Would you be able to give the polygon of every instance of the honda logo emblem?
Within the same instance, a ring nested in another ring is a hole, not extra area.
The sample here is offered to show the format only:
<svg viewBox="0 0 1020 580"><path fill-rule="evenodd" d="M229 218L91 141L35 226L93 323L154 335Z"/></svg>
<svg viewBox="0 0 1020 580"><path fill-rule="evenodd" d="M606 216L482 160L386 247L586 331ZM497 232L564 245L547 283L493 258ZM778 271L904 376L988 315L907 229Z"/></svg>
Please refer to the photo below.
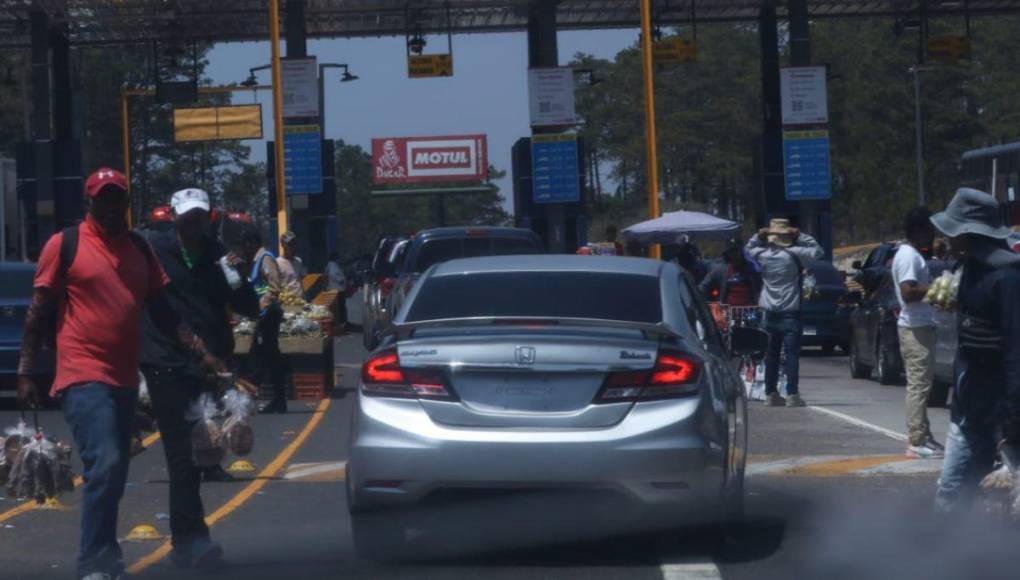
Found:
<svg viewBox="0 0 1020 580"><path fill-rule="evenodd" d="M536 348L529 346L516 346L515 359L518 364L522 364L531 365L535 363L536 357Z"/></svg>

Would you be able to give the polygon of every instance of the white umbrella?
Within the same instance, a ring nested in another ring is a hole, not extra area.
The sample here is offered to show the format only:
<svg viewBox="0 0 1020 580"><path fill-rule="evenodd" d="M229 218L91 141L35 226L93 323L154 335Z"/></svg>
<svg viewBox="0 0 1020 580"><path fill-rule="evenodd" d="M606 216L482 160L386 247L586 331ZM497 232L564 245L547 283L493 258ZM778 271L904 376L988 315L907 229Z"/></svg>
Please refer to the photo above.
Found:
<svg viewBox="0 0 1020 580"><path fill-rule="evenodd" d="M680 235L686 234L694 241L719 241L729 239L738 233L740 226L735 222L700 212L682 210L665 214L660 217L633 225L623 230L622 234L624 239L629 242L635 241L644 244L674 244Z"/></svg>

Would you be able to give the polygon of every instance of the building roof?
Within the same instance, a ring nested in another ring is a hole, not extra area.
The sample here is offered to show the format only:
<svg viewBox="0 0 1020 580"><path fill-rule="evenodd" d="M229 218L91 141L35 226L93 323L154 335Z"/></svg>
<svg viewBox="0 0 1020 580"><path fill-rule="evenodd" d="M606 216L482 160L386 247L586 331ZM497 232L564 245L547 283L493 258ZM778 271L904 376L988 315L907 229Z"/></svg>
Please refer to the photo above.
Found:
<svg viewBox="0 0 1020 580"><path fill-rule="evenodd" d="M261 0L5 0L0 3L0 49L26 47L30 44L29 14L33 6L46 10L54 23L66 25L71 45L140 44L154 42L222 42L263 40L268 38L267 1ZM423 33L469 33L519 31L526 29L529 0L305 0L308 38L383 36L404 35L418 22ZM807 0L811 19L859 16L895 16L918 12L923 1L931 16L955 14L999 14L1020 11L1020 0ZM764 0L659 0L655 2L656 23L665 27L690 22L748 21L756 19ZM559 29L633 28L640 24L638 0L558 0L557 19ZM778 1L779 17L785 16L786 2Z"/></svg>

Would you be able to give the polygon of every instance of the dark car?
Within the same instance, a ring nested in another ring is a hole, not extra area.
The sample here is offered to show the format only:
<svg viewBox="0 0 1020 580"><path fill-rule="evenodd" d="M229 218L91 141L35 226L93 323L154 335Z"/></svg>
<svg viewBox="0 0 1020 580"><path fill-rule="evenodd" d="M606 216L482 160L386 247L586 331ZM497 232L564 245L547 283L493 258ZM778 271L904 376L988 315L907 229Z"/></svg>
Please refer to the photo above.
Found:
<svg viewBox="0 0 1020 580"><path fill-rule="evenodd" d="M392 260L394 248L409 238L405 236L385 236L380 238L369 271L365 273L362 287L363 311L362 329L363 333L363 340L365 347L371 349L374 345L374 337L380 327L381 322L386 319L385 312L385 302L396 283L397 271L397 264Z"/></svg>
<svg viewBox="0 0 1020 580"><path fill-rule="evenodd" d="M873 374L882 385L903 384L904 366L900 353L897 326L900 309L890 267L895 248L889 251L887 243L872 251L883 253L873 261L871 255L861 271L868 269L868 263L872 263L866 279L867 285L862 282L863 293L856 297L858 303L850 317L851 338L850 343L850 370L853 378L871 378ZM929 398L930 404L945 405L951 383L957 342L957 318L955 314L936 310L937 338L935 357L935 386ZM951 263L931 259L928 263L933 278L940 276L942 272L951 269Z"/></svg>
<svg viewBox="0 0 1020 580"><path fill-rule="evenodd" d="M434 265L455 259L473 257L540 254L544 252L540 238L533 231L519 228L493 227L452 227L426 230L417 234L408 243L399 259L400 265L395 286L385 302L384 316L379 319L385 321L376 327L370 348L374 348L380 335L403 304L418 278Z"/></svg>
<svg viewBox="0 0 1020 580"><path fill-rule="evenodd" d="M25 317L31 300L36 267L32 264L9 262L0 262L0 398L14 398L16 394L16 377ZM37 359L37 367L40 377L40 391L46 392L52 379L54 358L51 350L43 349Z"/></svg>
<svg viewBox="0 0 1020 580"><path fill-rule="evenodd" d="M814 280L815 291L806 299L802 301L802 346L815 346L822 347L824 353L832 353L838 346L845 352L849 350L850 334L849 320L851 311L843 301L847 291L841 274L830 262L814 260L804 260L806 285Z"/></svg>

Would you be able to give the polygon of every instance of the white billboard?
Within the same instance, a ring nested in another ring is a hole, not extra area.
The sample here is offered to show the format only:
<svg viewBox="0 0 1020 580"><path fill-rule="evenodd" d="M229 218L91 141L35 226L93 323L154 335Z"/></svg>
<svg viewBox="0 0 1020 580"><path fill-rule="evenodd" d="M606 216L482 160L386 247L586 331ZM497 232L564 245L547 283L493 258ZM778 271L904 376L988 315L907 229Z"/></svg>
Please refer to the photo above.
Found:
<svg viewBox="0 0 1020 580"><path fill-rule="evenodd" d="M319 117L319 99L317 61L315 57L306 58L289 58L281 60L283 114L284 118L305 117Z"/></svg>
<svg viewBox="0 0 1020 580"><path fill-rule="evenodd" d="M810 67L790 67L781 69L781 87L782 121L783 125L801 125L824 124L828 122L826 71L825 66L812 66Z"/></svg>
<svg viewBox="0 0 1020 580"><path fill-rule="evenodd" d="M573 68L569 67L529 68L529 101L531 126L564 126L576 124Z"/></svg>

